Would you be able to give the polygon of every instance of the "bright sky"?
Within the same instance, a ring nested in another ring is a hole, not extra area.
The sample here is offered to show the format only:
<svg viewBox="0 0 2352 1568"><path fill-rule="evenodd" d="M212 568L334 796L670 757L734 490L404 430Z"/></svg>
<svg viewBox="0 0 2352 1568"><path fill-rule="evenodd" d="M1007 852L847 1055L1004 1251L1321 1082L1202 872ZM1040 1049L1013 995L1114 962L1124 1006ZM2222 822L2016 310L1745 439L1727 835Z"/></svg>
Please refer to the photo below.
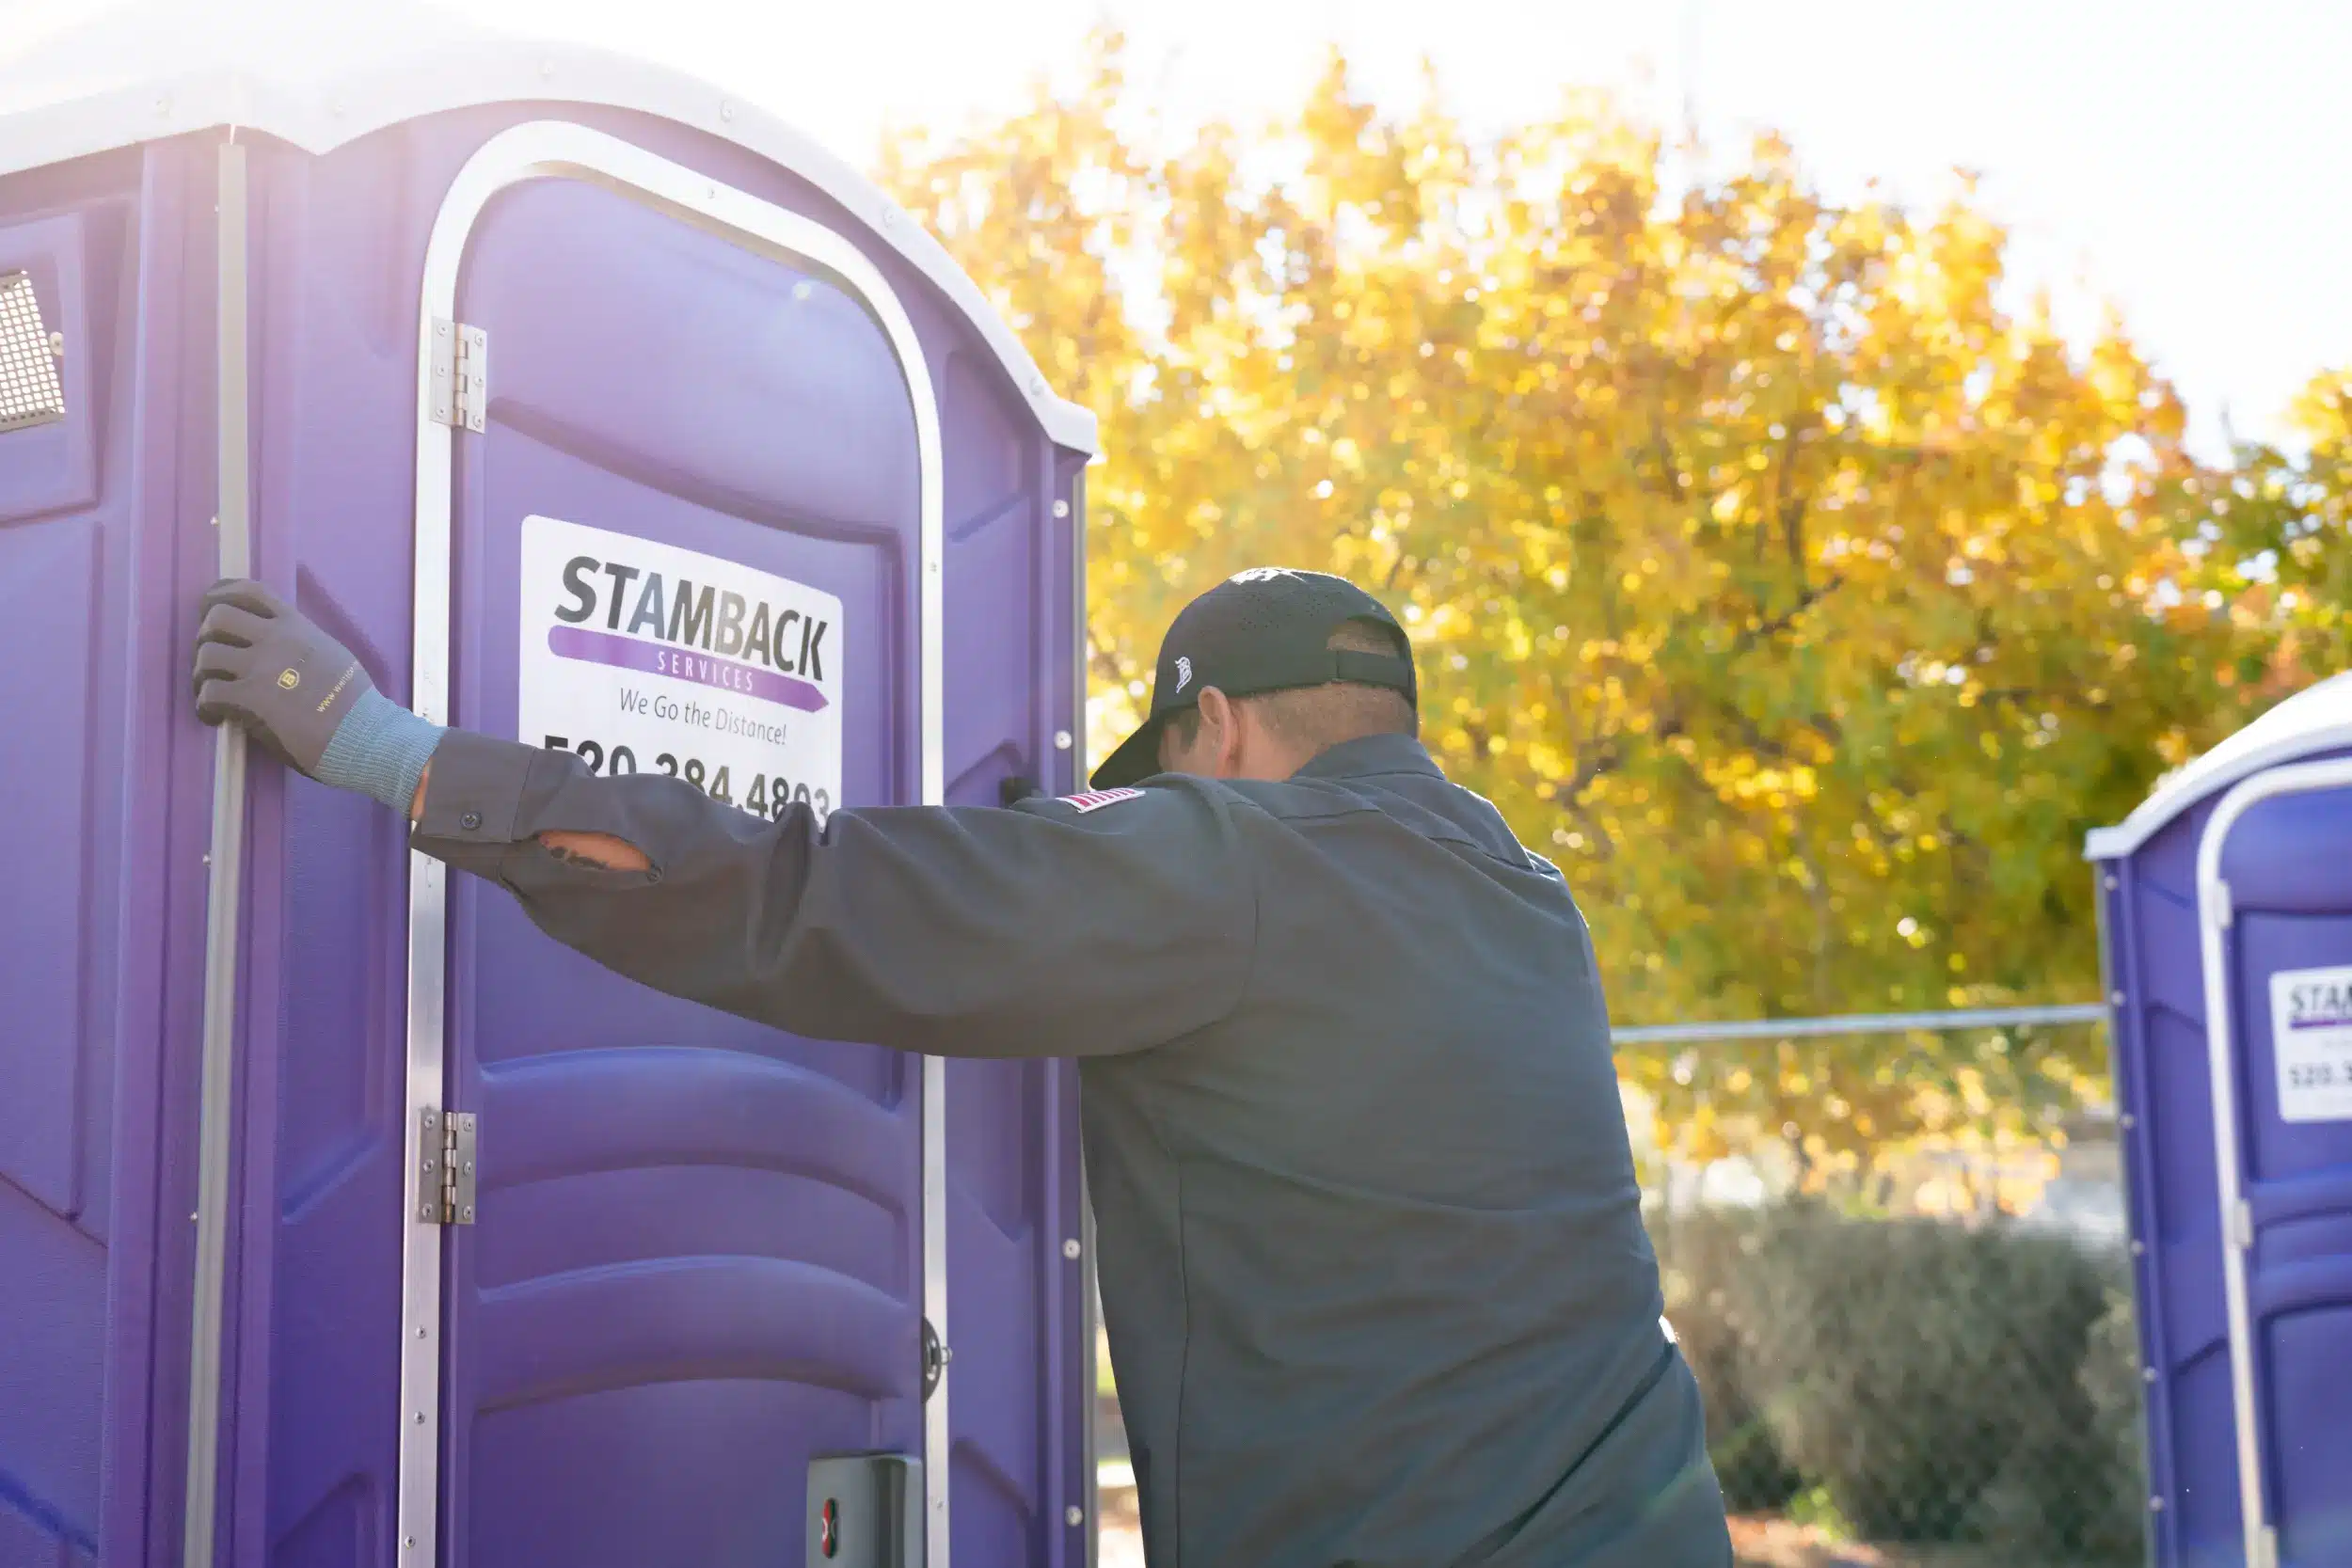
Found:
<svg viewBox="0 0 2352 1568"><path fill-rule="evenodd" d="M1616 85L1677 118L1687 93L1709 139L1721 145L1758 125L1781 128L1836 195L1874 178L1904 199L1934 199L1956 165L1981 172L1983 197L2015 231L2020 270L2059 291L2070 322L2095 319L2096 301L2111 299L2189 399L2209 451L2226 416L2242 435L2276 436L2286 401L2318 369L2352 364L2352 294L2344 261L2352 232L2352 97L2344 85L2352 52L2352 6L2338 0L2107 0L1782 1L1769 6L1708 0L871 0L862 5L659 0L477 0L467 9L488 24L644 53L759 100L862 165L885 122L945 122L1017 106L1038 74L1067 77L1089 24L1106 17L1125 28L1137 53L1136 77L1181 115L1256 116L1295 101L1331 40L1344 45L1375 97L1403 106L1418 98L1422 57L1432 59L1452 108L1474 126L1545 113L1566 84Z"/></svg>
<svg viewBox="0 0 2352 1568"><path fill-rule="evenodd" d="M2344 258L2352 245L2351 2L2341 0L453 0L431 2L504 31L562 38L657 59L760 103L863 166L886 123L948 125L1019 108L1036 78L1071 79L1089 26L1107 19L1130 35L1134 80L1180 120L1219 114L1244 124L1296 103L1333 41L1344 46L1366 90L1393 108L1415 104L1426 56L1453 112L1478 131L1550 112L1567 85L1613 86L1670 124L1690 105L1713 147L1735 147L1756 127L1781 129L1833 196L1854 196L1869 179L1909 202L1938 200L1957 165L1981 174L1980 198L2013 230L2013 262L2026 284L2051 286L2069 326L2088 327L2109 300L2191 404L2201 450L2219 456L2224 418L2241 434L2279 439L2286 403L2314 372L2352 365L2352 296ZM183 0L204 15L219 5L319 24L363 0ZM0 0L0 20L64 24L123 0Z"/></svg>

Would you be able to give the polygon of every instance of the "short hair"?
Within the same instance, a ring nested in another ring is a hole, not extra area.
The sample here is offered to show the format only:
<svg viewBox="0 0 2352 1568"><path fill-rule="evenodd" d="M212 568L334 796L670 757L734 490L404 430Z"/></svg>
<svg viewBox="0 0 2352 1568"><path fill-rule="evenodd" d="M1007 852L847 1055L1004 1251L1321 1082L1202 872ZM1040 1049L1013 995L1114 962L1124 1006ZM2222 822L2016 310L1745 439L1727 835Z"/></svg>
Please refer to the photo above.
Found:
<svg viewBox="0 0 2352 1568"><path fill-rule="evenodd" d="M1385 734L1419 735L1418 715L1414 702L1401 690L1354 682L1335 681L1316 686L1279 689L1234 699L1259 713L1268 729L1283 739L1315 753L1351 740ZM1395 629L1374 620L1359 618L1346 621L1334 630L1327 644L1330 649L1372 653L1409 658L1409 649ZM1177 746L1189 747L1197 738L1200 719L1197 705L1179 711L1168 720L1165 731Z"/></svg>

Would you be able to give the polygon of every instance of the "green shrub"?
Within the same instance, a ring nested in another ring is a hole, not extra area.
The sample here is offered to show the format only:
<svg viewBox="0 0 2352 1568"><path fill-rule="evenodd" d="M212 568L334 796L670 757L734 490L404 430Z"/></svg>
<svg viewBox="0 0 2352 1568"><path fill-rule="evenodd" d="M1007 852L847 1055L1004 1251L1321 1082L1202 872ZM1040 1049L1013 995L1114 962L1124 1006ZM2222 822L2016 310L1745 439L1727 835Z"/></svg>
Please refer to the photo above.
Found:
<svg viewBox="0 0 2352 1568"><path fill-rule="evenodd" d="M2101 1561L2139 1562L2146 1553L2147 1489L2143 1434L2143 1382L2140 1348L2128 1281L2120 1276L2108 1286L2106 1309L2091 1329L2080 1381L2093 1412L2090 1458L2101 1476L2083 1511L2082 1550Z"/></svg>
<svg viewBox="0 0 2352 1568"><path fill-rule="evenodd" d="M2080 1562L2137 1563L2144 1552L2137 1341L2127 1295L2110 1290L2106 1307L2088 1331L2081 1363L2069 1388L2053 1390L1971 1511L1971 1535L2012 1554L2062 1552Z"/></svg>
<svg viewBox="0 0 2352 1568"><path fill-rule="evenodd" d="M1709 1452L1730 1511L1743 1513L1780 1510L1796 1495L1803 1481L1783 1457L1762 1410L1750 1402L1743 1338L1756 1312L1757 1256L1764 1227L1754 1215L1739 1211L1703 1210L1652 1224L1669 1319L1704 1393Z"/></svg>
<svg viewBox="0 0 2352 1568"><path fill-rule="evenodd" d="M2036 1556L2127 1562L2138 1553L2137 1385L2129 1311L2102 1264L2064 1239L2007 1227L1848 1217L1810 1203L1760 1212L1679 1215L1654 1223L1673 1322L1708 1398L1710 1446L1734 1509L1780 1506L1802 1487L1817 1494L1864 1538L1884 1541L1980 1541L1999 1547L2006 1560Z"/></svg>

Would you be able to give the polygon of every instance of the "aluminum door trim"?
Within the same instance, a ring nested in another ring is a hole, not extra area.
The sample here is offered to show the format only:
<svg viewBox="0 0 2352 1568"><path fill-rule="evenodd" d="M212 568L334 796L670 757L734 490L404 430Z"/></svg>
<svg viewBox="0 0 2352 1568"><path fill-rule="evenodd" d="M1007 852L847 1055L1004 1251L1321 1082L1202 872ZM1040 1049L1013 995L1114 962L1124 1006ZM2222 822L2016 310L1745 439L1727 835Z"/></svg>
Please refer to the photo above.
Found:
<svg viewBox="0 0 2352 1568"><path fill-rule="evenodd" d="M2276 1568L2276 1536L2267 1515L2246 1257L2252 1244L2251 1226L2240 1228L2237 1218L2244 1190L2230 1003L2228 934L2235 920L2231 893L2220 873L2222 852L2233 825L2253 806L2278 797L2352 785L2352 757L2277 768L2240 783L2224 796L2201 832L2198 852L2197 895L2224 1289L2246 1561L2254 1568Z"/></svg>
<svg viewBox="0 0 2352 1568"><path fill-rule="evenodd" d="M227 1235L232 1173L237 1009L248 739L240 725L223 722L216 730L209 851L200 1045L197 1201L182 1563L184 1568L211 1568L215 1551ZM248 344L248 179L246 148L232 139L220 145L217 160L216 549L219 577L245 577L250 574Z"/></svg>
<svg viewBox="0 0 2352 1568"><path fill-rule="evenodd" d="M1079 1147L1079 1209L1082 1259L1080 1331L1082 1338L1081 1438L1083 1445L1081 1496L1084 1568L1097 1568L1100 1546L1100 1509L1098 1458L1098 1300L1096 1224L1084 1154L1083 1112L1075 1139ZM1071 483L1073 658L1072 710L1070 716L1072 792L1088 788L1089 756L1089 688L1086 536L1088 491L1086 467L1080 467ZM1084 1095L1079 1064L1073 1060L1065 1069L1080 1081L1078 1094Z"/></svg>
<svg viewBox="0 0 2352 1568"><path fill-rule="evenodd" d="M436 217L426 250L418 319L412 707L434 723L448 723L455 430L434 420L431 376L436 320L455 323L459 269L475 223L496 194L532 179L564 179L593 184L771 260L816 271L858 301L885 334L905 379L916 428L918 468L919 800L944 804L944 452L935 389L913 322L879 268L847 236L601 131L557 119L512 126L483 144L454 177ZM443 1228L419 1220L403 1181L401 1437L396 1521L400 1568L437 1561ZM407 922L407 1062L404 1170L418 1168L420 1112L445 1107L446 866L412 851ZM924 1315L947 1340L945 1061L923 1058L921 1122ZM924 1408L927 1568L948 1564L948 1370Z"/></svg>

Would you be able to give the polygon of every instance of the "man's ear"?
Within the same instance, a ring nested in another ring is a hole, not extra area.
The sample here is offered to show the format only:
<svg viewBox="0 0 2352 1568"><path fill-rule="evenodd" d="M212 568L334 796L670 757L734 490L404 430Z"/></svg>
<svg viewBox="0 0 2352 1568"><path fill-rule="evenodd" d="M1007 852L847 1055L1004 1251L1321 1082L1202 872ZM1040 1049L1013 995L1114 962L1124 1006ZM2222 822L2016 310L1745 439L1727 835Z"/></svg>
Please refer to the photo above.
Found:
<svg viewBox="0 0 2352 1568"><path fill-rule="evenodd" d="M1203 688L1198 699L1200 743L1195 756L1206 753L1204 760L1213 777L1230 777L1235 751L1238 745L1238 715L1235 705L1219 688Z"/></svg>

